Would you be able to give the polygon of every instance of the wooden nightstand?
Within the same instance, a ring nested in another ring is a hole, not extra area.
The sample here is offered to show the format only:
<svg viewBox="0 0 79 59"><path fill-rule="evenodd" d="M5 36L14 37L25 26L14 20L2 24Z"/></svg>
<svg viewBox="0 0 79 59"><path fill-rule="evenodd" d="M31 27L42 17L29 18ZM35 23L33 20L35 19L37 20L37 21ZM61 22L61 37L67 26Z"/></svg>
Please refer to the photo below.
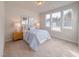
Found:
<svg viewBox="0 0 79 59"><path fill-rule="evenodd" d="M17 40L23 39L23 32L13 32L13 39L14 41Z"/></svg>

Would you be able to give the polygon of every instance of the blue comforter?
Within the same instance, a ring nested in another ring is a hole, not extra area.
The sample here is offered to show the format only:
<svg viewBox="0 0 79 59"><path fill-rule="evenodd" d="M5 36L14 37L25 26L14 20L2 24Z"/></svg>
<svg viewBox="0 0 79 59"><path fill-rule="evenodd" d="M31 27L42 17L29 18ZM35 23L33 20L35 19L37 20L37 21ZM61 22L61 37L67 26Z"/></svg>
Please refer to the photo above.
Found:
<svg viewBox="0 0 79 59"><path fill-rule="evenodd" d="M29 43L30 47L35 50L39 45L49 39L47 38L51 36L49 35L48 31L44 30L34 29L30 29L32 30L26 31L24 40L28 43Z"/></svg>

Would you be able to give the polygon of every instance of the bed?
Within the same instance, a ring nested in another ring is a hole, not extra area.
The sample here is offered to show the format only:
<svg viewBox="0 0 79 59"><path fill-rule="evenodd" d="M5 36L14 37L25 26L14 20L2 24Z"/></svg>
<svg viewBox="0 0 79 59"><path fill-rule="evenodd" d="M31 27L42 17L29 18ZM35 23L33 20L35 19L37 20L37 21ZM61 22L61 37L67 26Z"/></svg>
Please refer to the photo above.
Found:
<svg viewBox="0 0 79 59"><path fill-rule="evenodd" d="M36 29L31 29L29 30L24 30L23 33L24 41L28 43L30 47L34 50L38 49L36 48L38 47L46 41L50 39L51 39L51 37L48 31L44 30Z"/></svg>

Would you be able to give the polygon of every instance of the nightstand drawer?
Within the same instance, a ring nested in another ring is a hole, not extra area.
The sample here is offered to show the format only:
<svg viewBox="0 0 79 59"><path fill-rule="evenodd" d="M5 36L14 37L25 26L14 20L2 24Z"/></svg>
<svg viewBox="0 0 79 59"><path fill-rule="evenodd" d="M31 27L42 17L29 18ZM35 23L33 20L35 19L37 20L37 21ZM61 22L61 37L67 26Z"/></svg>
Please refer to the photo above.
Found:
<svg viewBox="0 0 79 59"><path fill-rule="evenodd" d="M14 32L13 35L13 40L16 40L23 39L23 32Z"/></svg>

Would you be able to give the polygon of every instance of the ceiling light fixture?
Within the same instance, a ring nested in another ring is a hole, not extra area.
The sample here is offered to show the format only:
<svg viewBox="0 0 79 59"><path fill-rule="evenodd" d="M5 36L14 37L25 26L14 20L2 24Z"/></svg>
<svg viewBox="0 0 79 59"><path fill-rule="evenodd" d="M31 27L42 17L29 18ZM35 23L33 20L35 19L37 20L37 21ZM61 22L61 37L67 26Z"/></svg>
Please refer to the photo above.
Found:
<svg viewBox="0 0 79 59"><path fill-rule="evenodd" d="M43 1L36 1L36 4L39 6L43 4L45 2Z"/></svg>

